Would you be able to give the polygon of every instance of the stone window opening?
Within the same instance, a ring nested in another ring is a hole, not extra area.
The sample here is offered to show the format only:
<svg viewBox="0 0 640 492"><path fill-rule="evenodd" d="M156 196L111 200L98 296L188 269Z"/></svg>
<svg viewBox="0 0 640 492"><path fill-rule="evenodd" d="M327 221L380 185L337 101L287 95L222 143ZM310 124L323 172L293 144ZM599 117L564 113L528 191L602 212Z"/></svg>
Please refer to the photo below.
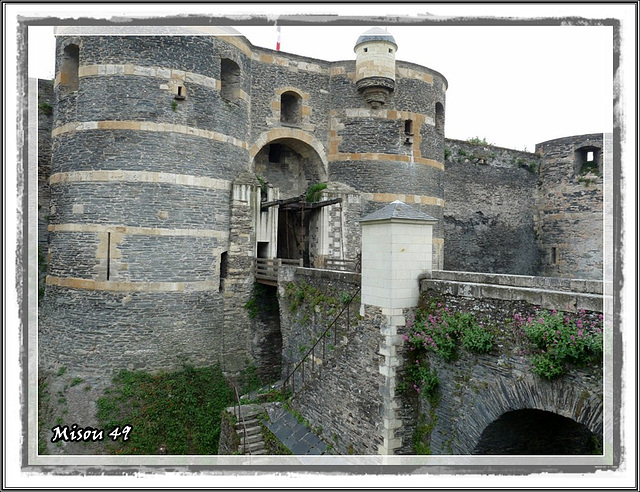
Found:
<svg viewBox="0 0 640 492"><path fill-rule="evenodd" d="M364 47L366 48L363 48L364 53L365 52L368 52L368 48Z"/></svg>
<svg viewBox="0 0 640 492"><path fill-rule="evenodd" d="M438 101L435 106L435 126L436 132L440 135L444 135L445 116L444 109L443 105Z"/></svg>
<svg viewBox="0 0 640 492"><path fill-rule="evenodd" d="M228 275L228 252L225 251L220 254L220 272L219 277L220 281L219 286L219 290L221 293L224 288L224 282Z"/></svg>
<svg viewBox="0 0 640 492"><path fill-rule="evenodd" d="M301 97L294 92L288 91L281 94L281 123L288 125L300 125L301 101Z"/></svg>
<svg viewBox="0 0 640 492"><path fill-rule="evenodd" d="M580 175L586 174L590 172L600 174L601 158L601 149L593 146L586 146L576 149L574 157L575 174Z"/></svg>
<svg viewBox="0 0 640 492"><path fill-rule="evenodd" d="M406 145L412 145L413 143L413 121L410 119L408 119L404 121L404 126L403 143Z"/></svg>
<svg viewBox="0 0 640 492"><path fill-rule="evenodd" d="M61 62L59 78L59 83L62 93L69 93L77 91L79 87L79 78L78 74L79 68L79 47L75 44L70 44L64 48L63 56Z"/></svg>
<svg viewBox="0 0 640 492"><path fill-rule="evenodd" d="M557 264L558 257L557 253L557 249L556 247L552 247L551 250L551 264L553 264L553 265Z"/></svg>
<svg viewBox="0 0 640 492"><path fill-rule="evenodd" d="M184 86L178 85L176 91L174 98L178 100L184 100L186 97L186 89Z"/></svg>
<svg viewBox="0 0 640 492"><path fill-rule="evenodd" d="M107 234L107 249L106 270L106 280L108 281L110 278L110 250L111 234L109 231Z"/></svg>
<svg viewBox="0 0 640 492"><path fill-rule="evenodd" d="M239 99L240 95L241 70L238 64L229 59L223 58L221 61L221 88L220 93L222 98L230 102L234 102Z"/></svg>
<svg viewBox="0 0 640 492"><path fill-rule="evenodd" d="M413 135L413 121L410 119L408 119L404 121L404 131L405 135L409 135L409 136Z"/></svg>

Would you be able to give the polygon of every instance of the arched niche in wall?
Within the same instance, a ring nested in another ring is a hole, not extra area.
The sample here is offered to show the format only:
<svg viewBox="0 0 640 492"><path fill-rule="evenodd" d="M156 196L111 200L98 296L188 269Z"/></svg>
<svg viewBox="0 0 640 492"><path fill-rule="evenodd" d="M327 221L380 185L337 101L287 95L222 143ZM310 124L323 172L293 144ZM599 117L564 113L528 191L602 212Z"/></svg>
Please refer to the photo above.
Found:
<svg viewBox="0 0 640 492"><path fill-rule="evenodd" d="M288 125L299 125L301 120L301 96L293 91L286 91L281 96L280 104L281 110L280 119L281 123Z"/></svg>
<svg viewBox="0 0 640 492"><path fill-rule="evenodd" d="M445 117L444 107L439 101L435 105L435 126L436 132L440 135L444 135Z"/></svg>
<svg viewBox="0 0 640 492"><path fill-rule="evenodd" d="M592 145L586 145L575 150L574 155L574 168L576 176L592 172L597 174L601 174L601 169L602 153L600 148Z"/></svg>
<svg viewBox="0 0 640 492"><path fill-rule="evenodd" d="M221 89L220 94L223 99L233 102L239 98L240 94L241 71L239 65L232 60L225 58L221 58Z"/></svg>
<svg viewBox="0 0 640 492"><path fill-rule="evenodd" d="M79 79L78 75L79 67L79 46L75 44L69 44L64 48L60 66L59 77L59 83L60 91L64 94L77 91L79 86Z"/></svg>

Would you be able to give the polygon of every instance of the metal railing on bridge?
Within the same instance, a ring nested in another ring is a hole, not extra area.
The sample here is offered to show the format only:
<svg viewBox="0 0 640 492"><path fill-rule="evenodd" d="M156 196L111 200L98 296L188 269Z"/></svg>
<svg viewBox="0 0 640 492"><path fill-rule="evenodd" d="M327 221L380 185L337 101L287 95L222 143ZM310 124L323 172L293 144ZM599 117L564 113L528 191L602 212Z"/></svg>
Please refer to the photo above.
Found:
<svg viewBox="0 0 640 492"><path fill-rule="evenodd" d="M352 303L360 293L361 288L359 285L349 296L349 297L333 320L322 333L311 347L298 362L294 366L292 371L290 368L291 364L287 364L287 376L284 378L281 389L284 397L291 397L295 395L296 391L296 377L298 377L298 382L299 388L303 387L306 379L313 376L316 372L316 367L318 366L316 354L321 355L320 361L326 361L327 345L327 340L333 340L333 347L337 346L338 322L342 316L346 316L346 329L348 333L351 329L351 316L354 310L350 308ZM333 334L330 332L333 328Z"/></svg>

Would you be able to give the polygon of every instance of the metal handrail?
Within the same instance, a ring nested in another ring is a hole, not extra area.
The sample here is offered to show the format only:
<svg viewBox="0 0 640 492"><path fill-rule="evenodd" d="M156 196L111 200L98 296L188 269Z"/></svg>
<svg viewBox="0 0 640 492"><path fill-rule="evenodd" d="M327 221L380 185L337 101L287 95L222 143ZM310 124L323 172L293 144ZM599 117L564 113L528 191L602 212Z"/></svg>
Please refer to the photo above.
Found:
<svg viewBox="0 0 640 492"><path fill-rule="evenodd" d="M309 356L315 352L315 348L322 339L323 341L323 358L324 360L325 350L326 336L329 331L337 322L340 317L349 307L353 300L358 294L361 288L359 285L342 309L327 327L313 345L296 365L292 371L287 376L284 380L282 385L283 391L283 396L286 396L287 383L291 378L292 384L292 393L295 392L295 380L294 376L297 370L301 367L303 381L304 383L304 364ZM350 314L349 310L347 316L348 330L350 327ZM312 374L314 371L315 357L312 358ZM334 329L334 343L336 343L337 334Z"/></svg>
<svg viewBox="0 0 640 492"><path fill-rule="evenodd" d="M238 418L241 422L243 430L243 436L242 453L246 455L247 448L246 444L247 438L247 432L246 423L242 414L240 399L238 391L237 386L234 386L235 393L237 405L237 414L236 414ZM252 454L249 447L249 454ZM235 409L235 402L234 404L234 411Z"/></svg>

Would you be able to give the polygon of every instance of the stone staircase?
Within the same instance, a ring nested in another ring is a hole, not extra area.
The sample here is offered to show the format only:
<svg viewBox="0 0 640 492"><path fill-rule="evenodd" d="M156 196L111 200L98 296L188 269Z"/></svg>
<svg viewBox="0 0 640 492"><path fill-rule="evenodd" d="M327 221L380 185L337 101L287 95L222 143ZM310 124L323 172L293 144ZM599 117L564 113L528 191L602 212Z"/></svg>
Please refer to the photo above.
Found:
<svg viewBox="0 0 640 492"><path fill-rule="evenodd" d="M235 432L239 438L240 443L238 448L239 454L250 455L258 455L267 454L260 421L257 415L262 412L263 408L259 405L241 405L238 413L238 407L231 407L227 408L228 412L236 416L237 422L234 427Z"/></svg>
<svg viewBox="0 0 640 492"><path fill-rule="evenodd" d="M263 404L249 404L229 407L225 410L230 414L235 416L237 420L232 431L237 435L239 444L236 451L235 445L226 454L231 454L236 452L243 455L268 455L263 433L263 424L293 455L315 455L330 454L329 448L313 431L300 422L288 411L284 409L281 401ZM259 417L260 414L267 416L262 421Z"/></svg>

